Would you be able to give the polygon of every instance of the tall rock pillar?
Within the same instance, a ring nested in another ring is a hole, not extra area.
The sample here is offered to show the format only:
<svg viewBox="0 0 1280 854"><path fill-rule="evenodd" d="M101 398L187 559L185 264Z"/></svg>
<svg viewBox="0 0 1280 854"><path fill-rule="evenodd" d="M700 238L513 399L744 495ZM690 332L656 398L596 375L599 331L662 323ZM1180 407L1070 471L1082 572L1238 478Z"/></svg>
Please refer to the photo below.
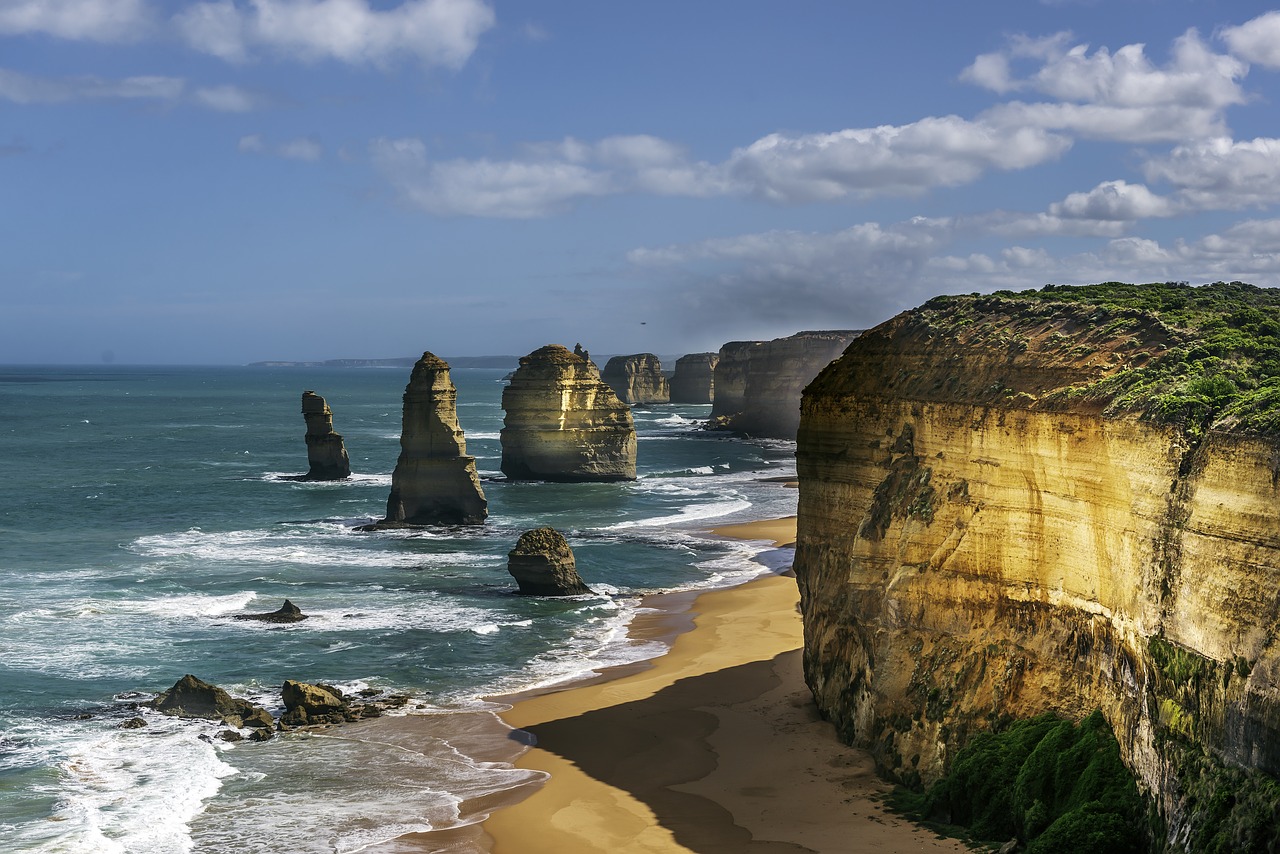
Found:
<svg viewBox="0 0 1280 854"><path fill-rule="evenodd" d="M305 438L308 453L309 471L301 480L314 481L340 480L349 477L351 472L349 458L344 445L342 436L333 430L332 413L324 398L307 389L302 395L302 411L307 427Z"/></svg>
<svg viewBox="0 0 1280 854"><path fill-rule="evenodd" d="M466 455L465 438L456 418L456 389L451 380L449 363L426 351L414 367L403 397L401 451L393 474L386 518L379 526L447 524L482 524L487 516L487 503L476 471L474 457Z"/></svg>

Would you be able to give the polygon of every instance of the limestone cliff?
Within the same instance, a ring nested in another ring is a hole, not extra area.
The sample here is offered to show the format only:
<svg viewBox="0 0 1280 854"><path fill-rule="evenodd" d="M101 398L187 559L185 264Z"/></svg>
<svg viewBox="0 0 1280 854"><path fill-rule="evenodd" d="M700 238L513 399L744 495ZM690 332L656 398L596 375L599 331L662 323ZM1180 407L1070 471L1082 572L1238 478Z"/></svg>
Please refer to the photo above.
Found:
<svg viewBox="0 0 1280 854"><path fill-rule="evenodd" d="M349 477L351 473L349 459L342 436L333 430L332 413L324 398L307 389L302 396L302 411L307 429L305 438L308 454L309 472L298 479L312 481L340 480Z"/></svg>
<svg viewBox="0 0 1280 854"><path fill-rule="evenodd" d="M711 416L722 419L716 424L752 436L774 438L795 438L800 419L800 402L803 389L819 372L842 353L845 348L859 333L855 331L809 331L765 342L732 342L721 348L719 362L715 370L716 395Z"/></svg>
<svg viewBox="0 0 1280 854"><path fill-rule="evenodd" d="M670 381L670 401L674 403L695 404L705 404L712 403L715 395L714 384L714 374L719 358L718 353L699 353L682 356L676 362L673 376Z"/></svg>
<svg viewBox="0 0 1280 854"><path fill-rule="evenodd" d="M669 382L663 371L661 363L657 356L648 353L625 356L614 356L609 359L601 376L623 402L629 405L639 405L670 402Z"/></svg>
<svg viewBox="0 0 1280 854"><path fill-rule="evenodd" d="M393 473L386 517L378 526L449 524L482 524L487 516L487 503L477 475L474 457L466 455L465 438L456 418L456 389L451 380L449 364L430 352L425 352L414 367L403 397L401 451Z"/></svg>
<svg viewBox="0 0 1280 854"><path fill-rule="evenodd" d="M1106 290L937 299L863 334L805 389L797 455L800 489L796 560L805 626L806 676L822 711L848 740L871 749L883 768L904 779L935 779L971 731L1050 710L1078 719L1100 707L1117 734L1124 759L1161 808L1173 847L1186 847L1202 816L1191 797L1206 769L1237 766L1274 776L1280 773L1280 435L1264 404L1280 401L1276 388L1276 299L1269 294L1241 320L1231 307L1247 291L1129 287L1121 306L1093 304ZM1269 330L1261 357L1231 350L1233 337L1215 332L1212 343L1187 326L1200 302L1224 307L1216 330ZM1155 293L1163 319L1144 309Z"/></svg>
<svg viewBox="0 0 1280 854"><path fill-rule="evenodd" d="M630 409L601 378L593 363L559 345L547 345L520 359L520 364L503 393L502 404L506 414L501 434L502 450L501 469L509 478L523 480L576 481L635 480L637 440Z"/></svg>

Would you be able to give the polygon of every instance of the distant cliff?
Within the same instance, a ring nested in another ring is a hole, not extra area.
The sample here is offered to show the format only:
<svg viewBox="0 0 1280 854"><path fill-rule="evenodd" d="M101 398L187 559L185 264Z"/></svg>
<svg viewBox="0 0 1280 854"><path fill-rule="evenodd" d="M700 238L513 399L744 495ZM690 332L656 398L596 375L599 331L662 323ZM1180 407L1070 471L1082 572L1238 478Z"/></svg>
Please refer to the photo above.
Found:
<svg viewBox="0 0 1280 854"><path fill-rule="evenodd" d="M800 403L803 389L823 368L840 355L848 344L859 335L857 331L809 331L765 342L730 342L722 347L714 371L715 397L713 403L712 417L719 420L719 425L751 436L794 439L800 420Z"/></svg>
<svg viewBox="0 0 1280 854"><path fill-rule="evenodd" d="M714 398L714 372L720 356L716 353L698 353L681 356L675 363L674 374L670 381L670 401L674 403L695 404L705 404L712 403Z"/></svg>
<svg viewBox="0 0 1280 854"><path fill-rule="evenodd" d="M1123 759L1158 806L1174 850L1206 850L1206 839L1231 822L1238 839L1251 820L1266 835L1280 792L1280 515L1280 292L1221 284L1207 287L1110 285L980 297L941 297L865 333L805 389L797 455L800 489L796 569L805 624L806 675L820 708L847 740L871 748L882 768L903 779L935 780L969 734L1051 710L1078 720L1100 708L1119 739Z"/></svg>
<svg viewBox="0 0 1280 854"><path fill-rule="evenodd" d="M609 385L623 402L629 405L641 405L670 402L670 390L669 381L663 372L661 361L652 353L610 357L600 377Z"/></svg>

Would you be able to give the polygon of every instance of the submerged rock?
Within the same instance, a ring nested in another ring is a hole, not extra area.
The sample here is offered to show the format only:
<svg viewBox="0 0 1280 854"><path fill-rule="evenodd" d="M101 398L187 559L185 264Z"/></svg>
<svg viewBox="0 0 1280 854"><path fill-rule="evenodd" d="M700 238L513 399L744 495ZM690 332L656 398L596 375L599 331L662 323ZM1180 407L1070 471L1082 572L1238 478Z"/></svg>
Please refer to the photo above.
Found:
<svg viewBox="0 0 1280 854"><path fill-rule="evenodd" d="M302 410L307 428L305 439L308 451L309 471L299 480L314 481L340 480L349 477L351 472L349 458L341 435L333 430L332 413L324 398L307 389L302 396Z"/></svg>
<svg viewBox="0 0 1280 854"><path fill-rule="evenodd" d="M502 404L506 414L501 434L502 448L501 470L511 479L573 482L631 480L636 478L636 433L630 409L601 378L593 363L559 345L548 345L520 359L520 366L503 392Z"/></svg>
<svg viewBox="0 0 1280 854"><path fill-rule="evenodd" d="M615 356L609 359L601 376L623 402L629 405L638 405L670 402L670 392L669 381L663 372L661 362L655 354L643 353L626 356Z"/></svg>
<svg viewBox="0 0 1280 854"><path fill-rule="evenodd" d="M181 717L226 720L236 726L271 726L274 722L269 712L245 700L234 698L224 690L187 673L168 690L160 694L146 705L165 714Z"/></svg>
<svg viewBox="0 0 1280 854"><path fill-rule="evenodd" d="M298 622L308 618L308 615L303 614L297 606L293 604L290 600L286 599L281 607L273 612L250 614L234 615L232 619L239 620L258 621L271 623L284 624Z"/></svg>
<svg viewBox="0 0 1280 854"><path fill-rule="evenodd" d="M718 353L699 353L682 356L677 360L673 377L670 381L670 403L705 404L712 403L715 397L714 374L719 358Z"/></svg>
<svg viewBox="0 0 1280 854"><path fill-rule="evenodd" d="M487 516L487 503L475 467L475 457L466 455L465 437L456 417L456 388L452 382L448 363L429 352L425 352L414 367L403 397L401 450L393 475L385 519L373 528L403 525L482 524Z"/></svg>
<svg viewBox="0 0 1280 854"><path fill-rule="evenodd" d="M562 534L550 527L542 527L524 532L508 556L508 571L518 582L520 593L527 595L548 596L567 596L588 594L592 592L576 571L576 562L572 551Z"/></svg>

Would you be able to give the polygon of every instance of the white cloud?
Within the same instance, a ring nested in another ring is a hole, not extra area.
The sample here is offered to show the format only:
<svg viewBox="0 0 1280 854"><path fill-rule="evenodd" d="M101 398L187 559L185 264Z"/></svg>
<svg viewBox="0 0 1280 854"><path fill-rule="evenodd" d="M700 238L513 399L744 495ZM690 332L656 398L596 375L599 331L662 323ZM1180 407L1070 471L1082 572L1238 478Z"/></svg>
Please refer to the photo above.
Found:
<svg viewBox="0 0 1280 854"><path fill-rule="evenodd" d="M1204 142L1175 147L1169 155L1149 160L1143 169L1149 181L1164 180L1177 188L1179 197L1185 204L1200 209L1235 209L1253 205L1268 205L1280 202L1280 138L1260 138L1244 141L1234 141L1228 138L1216 138Z"/></svg>
<svg viewBox="0 0 1280 854"><path fill-rule="evenodd" d="M1152 193L1144 184L1128 184L1124 180L1105 181L1086 193L1071 193L1063 201L1051 204L1048 213L1062 218L1109 221L1133 221L1155 217L1166 217L1178 212L1178 207L1168 199Z"/></svg>
<svg viewBox="0 0 1280 854"><path fill-rule="evenodd" d="M36 77L5 69L0 69L0 98L19 104L46 103L62 103L92 100L150 100L174 102L182 97L186 84L182 78L158 76L140 76L117 79L107 79L91 76L60 78Z"/></svg>
<svg viewBox="0 0 1280 854"><path fill-rule="evenodd" d="M385 65L403 56L413 57L426 65L459 69L477 48L480 36L495 25L495 13L484 0L405 0L399 6L383 10L372 8L367 0L249 0L246 6L230 0L196 3L174 16L174 23L182 37L196 49L236 63L265 52L310 61L332 59L352 64Z"/></svg>
<svg viewBox="0 0 1280 854"><path fill-rule="evenodd" d="M237 150L242 153L271 155L289 159L315 163L324 157L324 148L315 138L303 137L276 144L269 144L261 133L241 136L237 144Z"/></svg>
<svg viewBox="0 0 1280 854"><path fill-rule="evenodd" d="M734 152L725 166L744 191L775 201L788 203L832 200L850 197L911 194L940 186L955 186L972 182L990 169L1017 170L1057 158L1071 145L1068 139L1033 128L998 127L953 116L927 118L907 125L845 130L832 133L795 136L772 134Z"/></svg>
<svg viewBox="0 0 1280 854"><path fill-rule="evenodd" d="M1113 53L1102 47L1090 53L1087 44L1070 45L1067 33L1041 40L1013 39L1004 52L979 56L960 76L966 80L1001 94L1016 91L1034 91L1054 99L1047 102L1010 102L993 107L978 118L994 125L1068 132L1089 138L1136 142L1175 141L1225 134L1224 110L1247 100L1240 83L1248 67L1237 58L1212 52L1193 29L1175 41L1170 61L1160 68L1151 62L1141 44L1124 45ZM1023 78L1014 76L1012 61L1029 58L1040 61L1039 67Z"/></svg>
<svg viewBox="0 0 1280 854"><path fill-rule="evenodd" d="M216 86L199 88L194 92L193 97L196 102L211 109L224 112L248 112L264 106L264 101L262 97L250 91L231 85Z"/></svg>
<svg viewBox="0 0 1280 854"><path fill-rule="evenodd" d="M1249 62L1272 68L1280 68L1280 11L1271 11L1257 17L1239 26L1223 28L1219 35L1235 55Z"/></svg>
<svg viewBox="0 0 1280 854"><path fill-rule="evenodd" d="M127 42L139 39L151 29L151 16L144 0L0 0L0 33L9 35L42 34L70 40L109 42Z"/></svg>

